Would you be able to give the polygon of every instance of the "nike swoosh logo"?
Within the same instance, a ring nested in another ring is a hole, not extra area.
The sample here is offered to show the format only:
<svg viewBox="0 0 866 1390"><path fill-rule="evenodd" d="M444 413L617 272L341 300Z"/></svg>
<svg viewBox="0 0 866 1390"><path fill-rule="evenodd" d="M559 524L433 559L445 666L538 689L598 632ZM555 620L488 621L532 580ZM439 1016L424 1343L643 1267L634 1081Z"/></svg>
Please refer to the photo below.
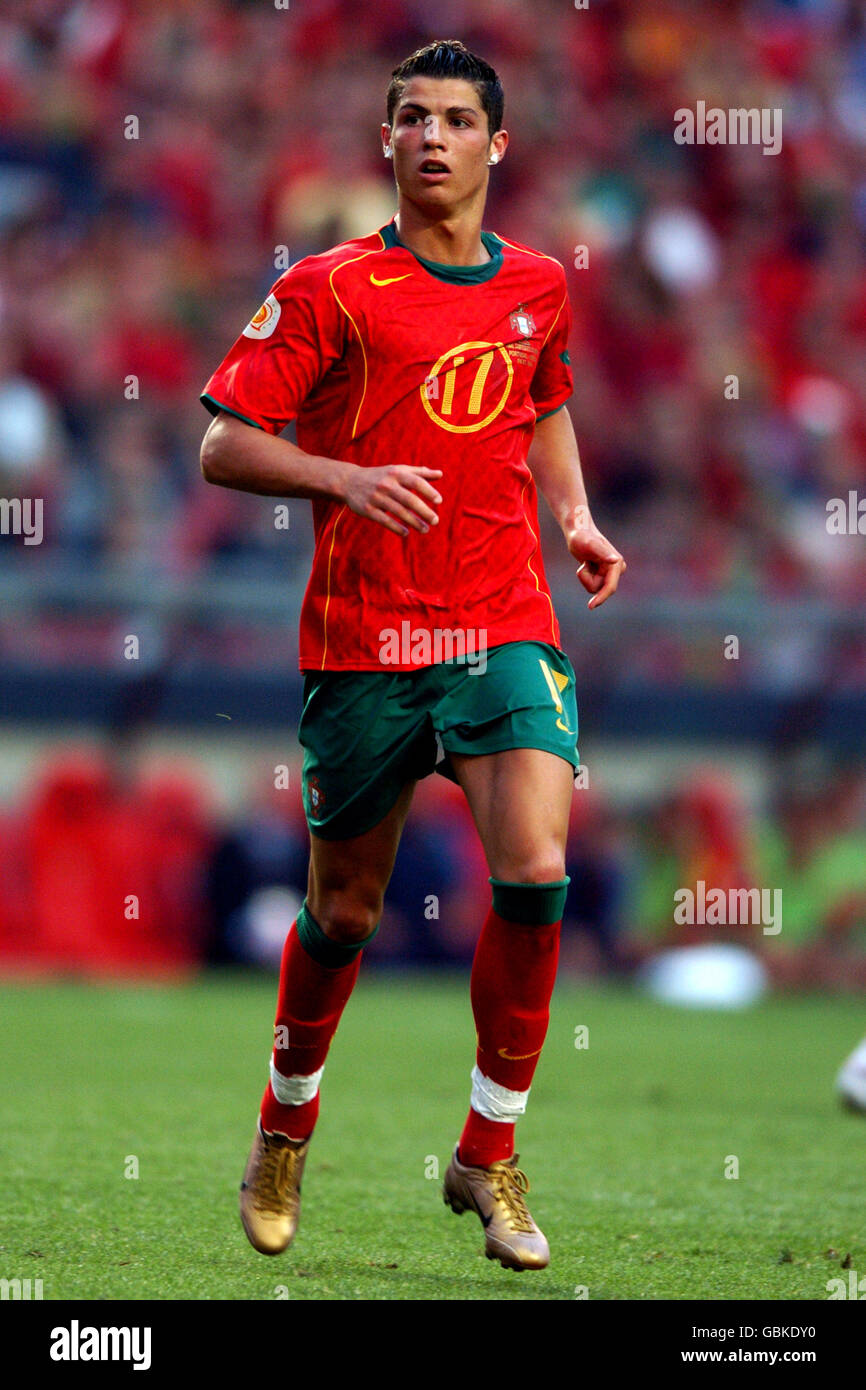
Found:
<svg viewBox="0 0 866 1390"><path fill-rule="evenodd" d="M539 1055L542 1049L540 1048L535 1051L528 1054L511 1054L504 1048L498 1049L498 1056L507 1060L526 1060L532 1057Z"/></svg>
<svg viewBox="0 0 866 1390"><path fill-rule="evenodd" d="M406 278L411 278L412 272L396 277L392 277L381 280L376 278L375 274L371 273L370 278L370 282L377 287L383 287L399 281Z"/></svg>

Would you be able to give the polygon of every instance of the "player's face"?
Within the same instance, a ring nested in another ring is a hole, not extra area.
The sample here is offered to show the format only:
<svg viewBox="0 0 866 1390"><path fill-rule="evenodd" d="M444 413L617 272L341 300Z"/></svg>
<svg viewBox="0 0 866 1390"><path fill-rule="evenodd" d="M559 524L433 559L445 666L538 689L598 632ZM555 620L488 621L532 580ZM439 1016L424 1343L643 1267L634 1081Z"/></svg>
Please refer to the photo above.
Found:
<svg viewBox="0 0 866 1390"><path fill-rule="evenodd" d="M396 180L401 193L417 203L442 210L458 206L485 191L488 178L488 160L495 154L500 158L507 143L506 132L498 132L491 141L487 118L474 85L462 79L444 79L416 76L409 80L394 111L392 127L383 126L383 144L391 146Z"/></svg>

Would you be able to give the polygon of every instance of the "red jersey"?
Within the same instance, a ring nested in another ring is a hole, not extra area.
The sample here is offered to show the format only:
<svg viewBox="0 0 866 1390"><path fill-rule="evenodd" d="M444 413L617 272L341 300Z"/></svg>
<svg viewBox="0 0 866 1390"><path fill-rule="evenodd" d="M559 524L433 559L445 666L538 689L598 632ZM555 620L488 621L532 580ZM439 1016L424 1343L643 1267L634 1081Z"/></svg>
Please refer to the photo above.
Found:
<svg viewBox="0 0 866 1390"><path fill-rule="evenodd" d="M455 267L422 260L400 242L393 222L378 231L298 262L278 279L264 303L208 382L200 399L214 415L222 409L276 436L295 418L298 445L305 452L368 466L415 464L440 469L438 525L400 537L335 500L313 499L315 554L301 613L300 670L408 670L440 659L442 630L479 634L476 649L524 639L559 645L559 632L539 548L536 489L526 459L536 420L559 409L573 392L567 348L571 319L564 269L557 260L488 232L480 234L492 260L478 267ZM396 647L388 633L404 635Z"/></svg>

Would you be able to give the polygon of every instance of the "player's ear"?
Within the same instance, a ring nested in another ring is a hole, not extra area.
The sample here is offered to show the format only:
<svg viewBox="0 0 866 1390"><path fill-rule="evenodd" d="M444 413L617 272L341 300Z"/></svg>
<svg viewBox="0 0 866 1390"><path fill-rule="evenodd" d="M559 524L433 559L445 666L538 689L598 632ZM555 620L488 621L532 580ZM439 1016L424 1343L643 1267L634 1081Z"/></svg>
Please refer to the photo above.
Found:
<svg viewBox="0 0 866 1390"><path fill-rule="evenodd" d="M383 148L383 154L385 158L393 158L393 151L391 141L391 128L387 123L383 123L381 129L381 133Z"/></svg>
<svg viewBox="0 0 866 1390"><path fill-rule="evenodd" d="M506 131L500 130L491 138L487 161L488 165L494 165L501 162L508 144L508 135Z"/></svg>

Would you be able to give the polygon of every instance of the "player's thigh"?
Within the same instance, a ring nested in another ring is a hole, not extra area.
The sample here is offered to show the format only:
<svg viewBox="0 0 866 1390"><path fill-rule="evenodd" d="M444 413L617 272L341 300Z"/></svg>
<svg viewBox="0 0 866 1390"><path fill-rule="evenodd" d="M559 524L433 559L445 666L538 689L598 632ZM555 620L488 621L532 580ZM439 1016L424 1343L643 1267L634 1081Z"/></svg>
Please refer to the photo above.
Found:
<svg viewBox="0 0 866 1390"><path fill-rule="evenodd" d="M417 679L403 672L325 672L305 675L303 708L298 734L304 753L301 779L304 809L311 836L345 845L349 841L363 842L364 835L384 825L406 786L434 769L437 745ZM387 841L387 829L381 828L378 833Z"/></svg>
<svg viewBox="0 0 866 1390"><path fill-rule="evenodd" d="M567 760L543 749L515 748L479 756L451 753L453 771L467 798L493 877L512 882L553 882L564 877L565 848L573 790L574 770Z"/></svg>
<svg viewBox="0 0 866 1390"><path fill-rule="evenodd" d="M357 836L344 839L324 839L312 833L307 899L310 912L326 934L366 936L376 926L381 915L385 891L392 873L399 843L416 783L412 781L406 784L388 814L373 828Z"/></svg>

